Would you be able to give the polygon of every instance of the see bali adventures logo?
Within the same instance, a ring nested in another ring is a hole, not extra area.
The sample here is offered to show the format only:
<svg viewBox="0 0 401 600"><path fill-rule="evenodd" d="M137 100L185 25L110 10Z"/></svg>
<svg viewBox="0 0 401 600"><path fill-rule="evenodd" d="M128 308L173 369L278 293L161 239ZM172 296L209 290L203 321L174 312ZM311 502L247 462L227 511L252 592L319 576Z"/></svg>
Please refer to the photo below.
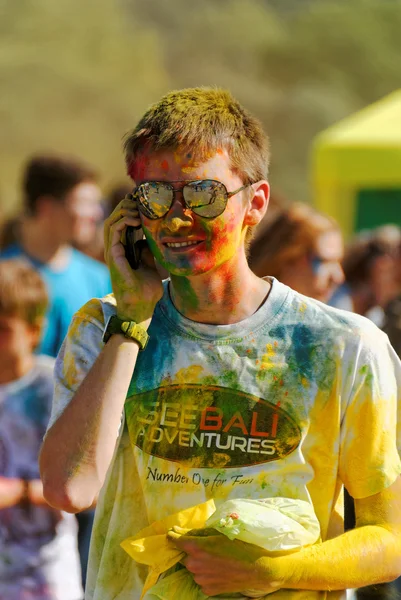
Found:
<svg viewBox="0 0 401 600"><path fill-rule="evenodd" d="M280 406L272 404L262 399L238 390L216 386L194 385L172 385L133 395L127 399L125 407L128 429L131 441L134 446L153 456L199 468L227 468L254 465L281 459L294 451L300 443L301 433L297 424Z"/></svg>

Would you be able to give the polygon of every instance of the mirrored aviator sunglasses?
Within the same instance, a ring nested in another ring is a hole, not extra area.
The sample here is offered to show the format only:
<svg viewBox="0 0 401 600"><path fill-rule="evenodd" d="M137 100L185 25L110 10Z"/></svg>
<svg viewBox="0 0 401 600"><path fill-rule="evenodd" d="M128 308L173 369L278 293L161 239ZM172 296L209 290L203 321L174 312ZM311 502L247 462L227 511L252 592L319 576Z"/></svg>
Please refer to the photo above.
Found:
<svg viewBox="0 0 401 600"><path fill-rule="evenodd" d="M185 206L199 216L206 218L214 218L222 214L226 207L228 199L241 191L251 184L247 184L232 192L228 192L224 184L215 180L199 180L186 183L182 188L175 188L172 183L183 183L181 182L160 182L154 181L141 183L133 192L133 197L138 200L140 211L148 218L154 220L164 217L170 209L174 200L174 194L178 191L182 191L183 201Z"/></svg>

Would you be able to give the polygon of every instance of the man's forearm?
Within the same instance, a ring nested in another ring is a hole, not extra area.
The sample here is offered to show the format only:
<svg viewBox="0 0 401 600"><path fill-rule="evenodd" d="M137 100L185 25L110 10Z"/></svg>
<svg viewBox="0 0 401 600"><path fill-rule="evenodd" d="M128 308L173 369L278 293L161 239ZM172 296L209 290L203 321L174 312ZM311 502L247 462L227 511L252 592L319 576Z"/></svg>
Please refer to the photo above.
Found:
<svg viewBox="0 0 401 600"><path fill-rule="evenodd" d="M382 526L370 525L357 528L329 541L309 547L290 555L271 559L260 558L258 562L263 571L265 567L266 580L272 582L272 577L280 581L282 588L320 590L337 590L361 587L375 583L390 581L398 577L401 571L401 541L400 536Z"/></svg>
<svg viewBox="0 0 401 600"><path fill-rule="evenodd" d="M119 335L114 335L109 340L73 398L63 413L53 425L46 436L40 455L40 463L45 499L54 507L71 512L77 512L92 505L103 483L114 452L124 403L136 362L139 349L138 344Z"/></svg>

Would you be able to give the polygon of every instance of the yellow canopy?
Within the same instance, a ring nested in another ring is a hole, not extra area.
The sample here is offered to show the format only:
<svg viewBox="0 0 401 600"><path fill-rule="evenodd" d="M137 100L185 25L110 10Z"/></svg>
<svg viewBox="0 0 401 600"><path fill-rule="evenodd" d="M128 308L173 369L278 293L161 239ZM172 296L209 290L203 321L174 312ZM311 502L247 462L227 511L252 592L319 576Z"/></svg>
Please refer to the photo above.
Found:
<svg viewBox="0 0 401 600"><path fill-rule="evenodd" d="M319 134L314 143L312 164L316 206L337 219L347 235L353 231L356 203L356 196L359 190L366 188L387 189L401 188L401 89L340 122Z"/></svg>

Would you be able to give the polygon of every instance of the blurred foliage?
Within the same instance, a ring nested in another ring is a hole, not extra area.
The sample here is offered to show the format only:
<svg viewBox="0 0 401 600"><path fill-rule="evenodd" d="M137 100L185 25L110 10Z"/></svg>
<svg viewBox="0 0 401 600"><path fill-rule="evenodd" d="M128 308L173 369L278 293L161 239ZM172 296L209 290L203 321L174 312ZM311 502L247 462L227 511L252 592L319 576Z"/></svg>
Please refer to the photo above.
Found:
<svg viewBox="0 0 401 600"><path fill-rule="evenodd" d="M121 144L122 135L134 125L149 103L155 101L166 91L187 86L212 85L227 87L262 120L271 139L272 151L272 187L290 200L309 200L309 153L312 140L317 132L401 86L401 0L211 0L88 0L81 2L74 0L0 0L0 120L2 134L0 140L0 191L3 205L8 211L18 198L18 178L22 163L31 152L46 149L56 149L79 154L99 167L106 185L124 177Z"/></svg>
<svg viewBox="0 0 401 600"><path fill-rule="evenodd" d="M168 88L168 79L163 65L159 38L155 30L129 22L123 10L112 0L34 0L0 0L0 121L2 134L0 140L0 190L3 206L19 199L17 187L22 164L32 152L54 150L77 154L97 165L105 182L124 177L124 167L121 154L121 137L133 124L145 107Z"/></svg>

